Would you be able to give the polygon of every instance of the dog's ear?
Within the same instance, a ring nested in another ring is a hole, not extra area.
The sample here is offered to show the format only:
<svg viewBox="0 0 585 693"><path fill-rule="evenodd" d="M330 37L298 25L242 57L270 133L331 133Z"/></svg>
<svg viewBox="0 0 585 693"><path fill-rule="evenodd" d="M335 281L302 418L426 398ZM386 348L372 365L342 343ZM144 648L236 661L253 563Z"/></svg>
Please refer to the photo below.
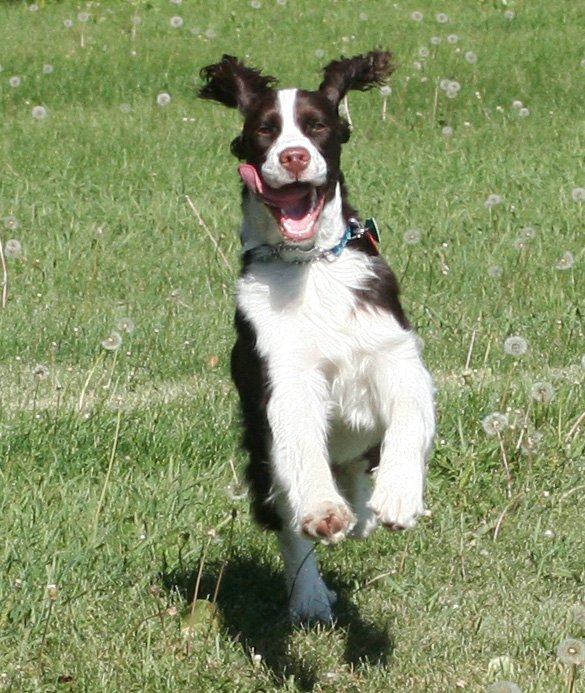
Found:
<svg viewBox="0 0 585 693"><path fill-rule="evenodd" d="M243 114L247 113L253 103L257 98L265 95L270 92L276 81L274 77L262 75L260 71L246 66L235 57L224 54L220 62L201 68L200 77L206 82L199 90L200 98L215 100L231 108L238 108Z"/></svg>
<svg viewBox="0 0 585 693"><path fill-rule="evenodd" d="M363 91L383 84L393 71L392 54L387 51L375 50L366 54L330 62L324 69L324 79L318 90L325 95L332 103L337 106L349 90L358 90Z"/></svg>

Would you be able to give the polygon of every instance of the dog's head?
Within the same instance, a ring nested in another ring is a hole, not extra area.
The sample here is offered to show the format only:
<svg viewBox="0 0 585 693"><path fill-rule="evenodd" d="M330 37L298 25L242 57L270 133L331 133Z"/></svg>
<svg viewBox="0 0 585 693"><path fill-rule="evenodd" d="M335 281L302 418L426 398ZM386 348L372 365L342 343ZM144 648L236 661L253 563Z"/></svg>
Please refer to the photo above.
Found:
<svg viewBox="0 0 585 693"><path fill-rule="evenodd" d="M211 99L240 111L244 117L243 131L232 143L232 153L244 162L239 169L247 194L261 202L281 240L290 244L313 245L318 232L323 209L339 192L341 145L349 139L350 131L347 121L339 116L339 104L349 90L365 90L383 83L392 71L391 54L385 51L373 51L367 54L331 62L324 69L324 79L316 91L293 89L275 90L275 79L245 65L235 57L224 55L221 61L203 68L200 73L204 83L199 93L202 98Z"/></svg>

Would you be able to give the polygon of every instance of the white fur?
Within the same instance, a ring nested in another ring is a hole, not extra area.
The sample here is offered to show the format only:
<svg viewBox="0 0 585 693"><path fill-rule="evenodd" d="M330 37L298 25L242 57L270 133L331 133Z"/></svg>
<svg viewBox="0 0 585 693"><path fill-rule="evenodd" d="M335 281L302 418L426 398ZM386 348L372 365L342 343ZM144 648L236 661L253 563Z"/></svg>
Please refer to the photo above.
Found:
<svg viewBox="0 0 585 693"><path fill-rule="evenodd" d="M376 279L370 255L348 248L334 260L299 264L253 261L237 284L237 306L256 333L258 351L267 366L270 388L267 414L272 436L271 460L274 482L273 494L286 525L279 536L291 598L290 607L293 618L331 620L333 597L320 578L310 538L336 544L347 536L366 537L381 523L390 527L411 528L424 510L423 498L426 464L434 433L433 383L421 360L415 333L404 329L388 311L360 305L355 294ZM271 186L287 178L277 160L282 147L302 145L309 149L316 168L309 173L319 179L322 158L294 122L295 89L278 92L284 130L269 153L262 173ZM261 244L282 242L276 222L260 201L250 194L245 201L242 237L246 251ZM315 244L326 247L336 244L345 232L339 185L335 195L322 212ZM382 440L380 464L371 483L362 454ZM319 536L318 524L334 515L340 527L328 537Z"/></svg>

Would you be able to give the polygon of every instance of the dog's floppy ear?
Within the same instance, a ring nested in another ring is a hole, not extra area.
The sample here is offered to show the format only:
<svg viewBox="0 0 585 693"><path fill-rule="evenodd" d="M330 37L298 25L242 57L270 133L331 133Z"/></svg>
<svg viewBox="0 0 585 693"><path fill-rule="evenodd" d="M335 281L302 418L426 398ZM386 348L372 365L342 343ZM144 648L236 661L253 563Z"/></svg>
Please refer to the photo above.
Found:
<svg viewBox="0 0 585 693"><path fill-rule="evenodd" d="M363 91L383 84L393 71L392 55L389 51L375 50L364 55L360 55L350 58L333 61L324 68L324 79L318 90L325 95L336 107L350 89Z"/></svg>
<svg viewBox="0 0 585 693"><path fill-rule="evenodd" d="M235 57L224 54L220 62L201 68L200 77L206 82L199 90L200 98L215 100L231 108L237 108L244 114L248 111L255 99L268 93L276 82L274 77L262 75L260 71L246 66Z"/></svg>

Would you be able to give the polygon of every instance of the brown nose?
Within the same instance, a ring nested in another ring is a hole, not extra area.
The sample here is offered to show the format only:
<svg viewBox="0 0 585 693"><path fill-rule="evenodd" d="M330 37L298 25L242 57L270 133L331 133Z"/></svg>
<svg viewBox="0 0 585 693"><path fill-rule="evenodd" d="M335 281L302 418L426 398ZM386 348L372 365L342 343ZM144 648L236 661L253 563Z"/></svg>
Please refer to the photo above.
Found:
<svg viewBox="0 0 585 693"><path fill-rule="evenodd" d="M306 169L311 159L309 151L302 147L289 147L282 151L279 156L279 160L283 167L290 172L297 175Z"/></svg>

